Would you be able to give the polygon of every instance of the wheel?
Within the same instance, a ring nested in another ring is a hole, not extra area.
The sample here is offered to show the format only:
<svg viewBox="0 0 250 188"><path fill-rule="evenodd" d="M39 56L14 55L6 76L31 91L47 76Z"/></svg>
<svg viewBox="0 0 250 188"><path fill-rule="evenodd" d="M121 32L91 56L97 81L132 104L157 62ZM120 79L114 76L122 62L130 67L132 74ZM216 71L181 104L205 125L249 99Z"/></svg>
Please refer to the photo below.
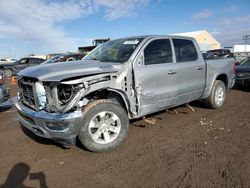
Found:
<svg viewBox="0 0 250 188"><path fill-rule="evenodd" d="M72 57L71 57L66 60L67 61L75 61L76 59Z"/></svg>
<svg viewBox="0 0 250 188"><path fill-rule="evenodd" d="M209 97L206 100L208 107L213 108L211 109L216 109L222 106L223 106L225 100L226 92L226 88L224 82L220 81L221 80L216 80L214 83L214 84Z"/></svg>
<svg viewBox="0 0 250 188"><path fill-rule="evenodd" d="M124 109L117 103L111 100L106 99L104 100L98 100L91 103L86 106L83 111L84 117L82 122L82 126L80 128L78 137L81 143L89 150L95 152L102 152L111 150L119 146L127 135L129 124L128 116Z"/></svg>
<svg viewBox="0 0 250 188"><path fill-rule="evenodd" d="M3 72L5 77L9 78L13 75L13 71L10 69L4 69Z"/></svg>

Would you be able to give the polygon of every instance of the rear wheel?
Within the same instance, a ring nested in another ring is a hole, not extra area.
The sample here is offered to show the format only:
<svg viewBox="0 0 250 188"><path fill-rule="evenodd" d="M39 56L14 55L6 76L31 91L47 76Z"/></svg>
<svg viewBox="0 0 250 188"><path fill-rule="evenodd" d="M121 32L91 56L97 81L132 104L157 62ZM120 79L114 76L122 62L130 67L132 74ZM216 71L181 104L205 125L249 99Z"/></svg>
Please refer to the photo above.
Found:
<svg viewBox="0 0 250 188"><path fill-rule="evenodd" d="M212 90L209 97L206 99L207 105L211 108L216 109L222 106L223 106L225 100L226 92L226 88L224 82L223 82L220 80L216 80L214 83Z"/></svg>
<svg viewBox="0 0 250 188"><path fill-rule="evenodd" d="M96 152L102 152L111 150L119 146L122 142L126 136L128 131L129 122L127 114L123 108L117 103L111 100L105 100L98 100L91 103L84 108L84 118L81 126L79 132L79 138L81 142L85 147L91 151Z"/></svg>

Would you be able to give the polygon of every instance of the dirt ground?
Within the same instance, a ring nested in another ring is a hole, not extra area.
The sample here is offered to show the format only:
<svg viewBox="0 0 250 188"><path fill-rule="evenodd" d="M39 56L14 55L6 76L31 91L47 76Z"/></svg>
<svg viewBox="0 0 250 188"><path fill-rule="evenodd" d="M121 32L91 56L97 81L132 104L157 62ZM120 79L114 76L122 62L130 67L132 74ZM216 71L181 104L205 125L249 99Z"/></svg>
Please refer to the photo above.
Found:
<svg viewBox="0 0 250 188"><path fill-rule="evenodd" d="M232 90L227 95L225 106L217 110L206 109L199 101L191 104L195 112L186 106L182 106L170 111L155 114L150 117L156 120L155 126L148 124L141 120L131 122L129 134L122 146L113 151L105 153L92 153L82 149L80 145L65 150L53 142L36 137L26 130L22 130L18 124L15 107L0 111L0 159L0 187L124 187L221 187L250 187L250 91ZM12 88L12 96L16 89Z"/></svg>

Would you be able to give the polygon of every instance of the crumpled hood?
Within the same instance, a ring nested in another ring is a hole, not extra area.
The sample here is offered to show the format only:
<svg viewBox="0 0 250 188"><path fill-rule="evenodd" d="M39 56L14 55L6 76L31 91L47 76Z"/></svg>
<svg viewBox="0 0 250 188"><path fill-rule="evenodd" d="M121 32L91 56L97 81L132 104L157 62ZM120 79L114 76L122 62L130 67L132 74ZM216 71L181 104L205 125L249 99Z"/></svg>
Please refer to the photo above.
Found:
<svg viewBox="0 0 250 188"><path fill-rule="evenodd" d="M41 81L59 82L62 80L69 78L80 76L84 76L88 75L105 73L118 72L122 64L118 63L113 63L103 62L91 60L83 60L81 61L76 61L66 62L47 64L35 66L25 69L19 73L18 72L18 76L22 76L36 78Z"/></svg>

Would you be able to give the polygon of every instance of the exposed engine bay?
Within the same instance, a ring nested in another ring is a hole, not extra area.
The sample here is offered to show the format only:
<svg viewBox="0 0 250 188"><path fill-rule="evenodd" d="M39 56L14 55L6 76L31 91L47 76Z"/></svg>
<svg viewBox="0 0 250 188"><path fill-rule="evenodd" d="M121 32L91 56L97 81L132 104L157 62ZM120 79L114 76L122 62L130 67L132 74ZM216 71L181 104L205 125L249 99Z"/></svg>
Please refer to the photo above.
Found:
<svg viewBox="0 0 250 188"><path fill-rule="evenodd" d="M97 98L102 98L102 95L108 95L104 92L100 93L97 91L100 89L107 88L111 85L121 85L121 83L116 83L116 74L103 74L92 76L64 80L60 82L42 82L32 78L25 77L18 79L19 93L19 101L20 101L27 106L37 111L42 110L52 113L65 113L82 107L86 105L89 101L99 99Z"/></svg>

